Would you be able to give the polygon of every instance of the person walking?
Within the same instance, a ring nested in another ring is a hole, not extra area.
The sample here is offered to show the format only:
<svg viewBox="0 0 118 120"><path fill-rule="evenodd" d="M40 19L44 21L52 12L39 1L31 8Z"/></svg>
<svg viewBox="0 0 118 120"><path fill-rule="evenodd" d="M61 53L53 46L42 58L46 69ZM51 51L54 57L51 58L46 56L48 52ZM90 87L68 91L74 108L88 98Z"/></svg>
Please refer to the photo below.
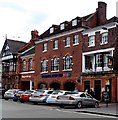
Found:
<svg viewBox="0 0 118 120"><path fill-rule="evenodd" d="M90 94L94 99L95 95L93 88L91 88L90 90Z"/></svg>

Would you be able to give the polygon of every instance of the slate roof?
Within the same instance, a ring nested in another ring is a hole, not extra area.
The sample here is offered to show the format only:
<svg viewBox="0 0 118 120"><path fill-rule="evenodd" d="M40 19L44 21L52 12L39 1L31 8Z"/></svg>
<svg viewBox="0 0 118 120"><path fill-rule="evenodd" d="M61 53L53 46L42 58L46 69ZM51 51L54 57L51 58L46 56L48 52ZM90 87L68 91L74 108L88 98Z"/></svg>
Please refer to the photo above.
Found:
<svg viewBox="0 0 118 120"><path fill-rule="evenodd" d="M118 17L115 16L113 17L108 20L107 19L107 23L116 22L118 22Z"/></svg>
<svg viewBox="0 0 118 120"><path fill-rule="evenodd" d="M35 54L35 47L33 47L33 48L29 50L23 54L19 55L21 56L25 56L33 54Z"/></svg>
<svg viewBox="0 0 118 120"><path fill-rule="evenodd" d="M7 38L2 49L3 52L4 50L4 49L6 46L7 43L10 48L10 52L13 54L17 54L19 49L21 49L21 47L23 47L26 43L26 42L14 40L8 39Z"/></svg>
<svg viewBox="0 0 118 120"><path fill-rule="evenodd" d="M75 18L70 21L68 21L62 22L66 24L65 29L64 30L60 30L60 25L53 25L47 30L43 33L40 35L38 39L42 39L46 37L47 37L60 33L65 32L70 30L79 28L80 27L89 28L86 26L82 26L82 21L85 20L85 21L93 16L95 13L93 13L86 16L80 17L77 16L76 18ZM76 20L78 21L76 26L72 26L71 23L72 25L72 20L74 20L74 19L78 19ZM50 28L52 27L56 28L55 29L54 32L50 34Z"/></svg>

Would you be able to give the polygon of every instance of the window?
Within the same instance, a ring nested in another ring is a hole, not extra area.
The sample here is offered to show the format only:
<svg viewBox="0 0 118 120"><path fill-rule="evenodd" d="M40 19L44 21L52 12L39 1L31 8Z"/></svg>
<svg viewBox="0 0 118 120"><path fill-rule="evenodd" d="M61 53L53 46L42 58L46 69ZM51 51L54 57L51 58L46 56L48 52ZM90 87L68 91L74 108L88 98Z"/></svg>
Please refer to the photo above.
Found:
<svg viewBox="0 0 118 120"><path fill-rule="evenodd" d="M55 58L51 60L51 71L58 71L59 69L59 58Z"/></svg>
<svg viewBox="0 0 118 120"><path fill-rule="evenodd" d="M50 29L50 34L54 32L54 28L52 26Z"/></svg>
<svg viewBox="0 0 118 120"><path fill-rule="evenodd" d="M48 72L48 60L43 60L41 63L41 72Z"/></svg>
<svg viewBox="0 0 118 120"><path fill-rule="evenodd" d="M96 57L96 67L103 67L103 55L101 54L97 54Z"/></svg>
<svg viewBox="0 0 118 120"><path fill-rule="evenodd" d="M71 57L67 55L68 56L64 57L64 68L62 69L67 70L72 70L72 57Z"/></svg>
<svg viewBox="0 0 118 120"><path fill-rule="evenodd" d="M87 70L91 70L92 69L92 65L91 58L90 56L85 56L85 69Z"/></svg>
<svg viewBox="0 0 118 120"><path fill-rule="evenodd" d="M73 45L75 45L79 43L79 35L74 35Z"/></svg>
<svg viewBox="0 0 118 120"><path fill-rule="evenodd" d="M108 42L108 32L106 32L102 34L101 43L102 44L107 44Z"/></svg>
<svg viewBox="0 0 118 120"><path fill-rule="evenodd" d="M26 71L26 60L23 60L22 67L22 71Z"/></svg>
<svg viewBox="0 0 118 120"><path fill-rule="evenodd" d="M60 25L60 30L63 30L65 28L65 24L64 23Z"/></svg>
<svg viewBox="0 0 118 120"><path fill-rule="evenodd" d="M32 70L32 63L33 61L31 57L29 60L29 70Z"/></svg>
<svg viewBox="0 0 118 120"><path fill-rule="evenodd" d="M95 46L95 36L93 35L91 36L89 36L89 47Z"/></svg>
<svg viewBox="0 0 118 120"><path fill-rule="evenodd" d="M46 52L47 50L47 43L43 43L43 52Z"/></svg>
<svg viewBox="0 0 118 120"><path fill-rule="evenodd" d="M76 19L72 21L72 26L76 26L77 24L77 19Z"/></svg>
<svg viewBox="0 0 118 120"><path fill-rule="evenodd" d="M69 47L70 45L70 37L67 37L65 40L65 47Z"/></svg>
<svg viewBox="0 0 118 120"><path fill-rule="evenodd" d="M58 49L58 40L54 40L56 41L53 41L53 49Z"/></svg>

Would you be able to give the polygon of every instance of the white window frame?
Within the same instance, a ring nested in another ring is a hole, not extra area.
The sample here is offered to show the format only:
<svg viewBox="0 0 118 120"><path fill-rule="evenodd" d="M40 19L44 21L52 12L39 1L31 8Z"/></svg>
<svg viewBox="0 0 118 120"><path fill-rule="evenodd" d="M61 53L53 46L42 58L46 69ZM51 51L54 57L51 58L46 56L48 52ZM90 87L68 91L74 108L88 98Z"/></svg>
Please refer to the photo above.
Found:
<svg viewBox="0 0 118 120"><path fill-rule="evenodd" d="M58 48L58 40L54 40L53 43L53 50L57 50Z"/></svg>
<svg viewBox="0 0 118 120"><path fill-rule="evenodd" d="M63 22L60 26L60 30L66 29L65 28L65 24Z"/></svg>
<svg viewBox="0 0 118 120"><path fill-rule="evenodd" d="M48 60L44 60L42 61L41 62L41 73L48 73Z"/></svg>
<svg viewBox="0 0 118 120"><path fill-rule="evenodd" d="M65 47L70 47L70 43L71 41L70 37L66 37L65 40Z"/></svg>
<svg viewBox="0 0 118 120"><path fill-rule="evenodd" d="M51 72L59 72L59 58L54 57L56 58L52 59L51 60Z"/></svg>
<svg viewBox="0 0 118 120"><path fill-rule="evenodd" d="M47 50L47 43L43 43L43 52L46 52Z"/></svg>
<svg viewBox="0 0 118 120"><path fill-rule="evenodd" d="M95 45L95 35L92 35L88 37L88 41L89 45L88 47L94 47Z"/></svg>
<svg viewBox="0 0 118 120"><path fill-rule="evenodd" d="M64 60L63 67L63 71L72 71L72 64L73 66L72 60L72 56L66 55L68 56L63 57L63 62Z"/></svg>
<svg viewBox="0 0 118 120"><path fill-rule="evenodd" d="M79 43L79 35L74 35L73 40L73 45L78 45Z"/></svg>
<svg viewBox="0 0 118 120"><path fill-rule="evenodd" d="M77 19L74 19L72 22L72 26L76 26L77 24Z"/></svg>
<svg viewBox="0 0 118 120"><path fill-rule="evenodd" d="M105 32L101 34L101 41L100 45L103 45L108 43L108 32Z"/></svg>

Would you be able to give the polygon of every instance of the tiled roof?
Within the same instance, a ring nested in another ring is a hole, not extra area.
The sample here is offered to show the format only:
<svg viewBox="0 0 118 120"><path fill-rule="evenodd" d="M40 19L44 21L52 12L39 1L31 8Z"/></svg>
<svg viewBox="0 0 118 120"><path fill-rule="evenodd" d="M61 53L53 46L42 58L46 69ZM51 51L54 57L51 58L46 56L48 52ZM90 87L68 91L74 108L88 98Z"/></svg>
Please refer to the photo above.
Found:
<svg viewBox="0 0 118 120"><path fill-rule="evenodd" d="M2 51L3 51L6 44L8 44L8 45L10 48L10 52L13 54L17 54L19 49L25 45L26 43L26 42L14 40L8 39L6 39L6 40L3 47Z"/></svg>

